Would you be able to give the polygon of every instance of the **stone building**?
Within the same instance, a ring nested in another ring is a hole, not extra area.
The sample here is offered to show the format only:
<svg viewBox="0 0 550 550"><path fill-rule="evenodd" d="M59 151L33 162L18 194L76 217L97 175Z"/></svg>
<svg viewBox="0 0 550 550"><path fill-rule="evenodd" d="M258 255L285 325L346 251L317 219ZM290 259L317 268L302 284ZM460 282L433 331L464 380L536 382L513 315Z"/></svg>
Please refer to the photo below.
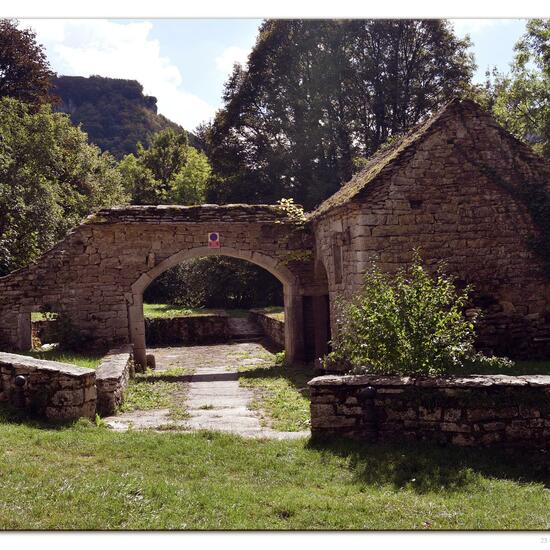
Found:
<svg viewBox="0 0 550 550"><path fill-rule="evenodd" d="M45 310L60 313L91 346L105 348L128 342L133 343L138 361L144 363L146 347L142 303L144 289L165 270L191 258L219 254L240 258L264 267L283 283L285 298L285 348L290 359L318 357L325 352L334 321L334 298L357 291L365 271L373 261L389 272L408 264L416 248L430 267L445 261L447 271L475 287L474 304L484 311L484 321L479 327L479 346L514 356L550 356L550 269L536 243L542 248L547 237L541 228L539 202L550 195L550 166L504 130L473 102L455 100L402 140L376 154L356 176L300 223L276 206L261 205L125 207L105 210L93 215L35 263L0 279L0 349L22 349L30 347L30 316L32 311ZM210 247L210 233L219 234L219 247Z"/></svg>
<svg viewBox="0 0 550 550"><path fill-rule="evenodd" d="M337 294L357 291L364 272L373 261L385 271L394 271L411 261L415 247L429 266L445 261L446 271L456 275L460 282L472 284L474 288L473 303L484 311L478 330L480 346L513 356L550 356L550 248L546 245L547 263L535 246L544 236L533 218L533 203L545 198L550 202L550 165L502 128L474 102L453 100L424 124L396 144L377 153L360 173L322 204L310 216L315 242L316 257L326 270L331 301ZM548 232L550 219L545 221Z"/></svg>

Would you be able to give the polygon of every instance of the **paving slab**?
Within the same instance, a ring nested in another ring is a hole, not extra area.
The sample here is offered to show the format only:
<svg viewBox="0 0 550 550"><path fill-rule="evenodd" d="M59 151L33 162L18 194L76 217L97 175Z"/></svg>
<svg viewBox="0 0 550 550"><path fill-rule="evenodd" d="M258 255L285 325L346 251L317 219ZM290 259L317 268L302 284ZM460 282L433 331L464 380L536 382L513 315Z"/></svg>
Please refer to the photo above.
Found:
<svg viewBox="0 0 550 550"><path fill-rule="evenodd" d="M254 394L250 389L240 386L238 367L244 364L261 364L269 356L267 350L259 342L237 342L229 344L221 344L206 346L190 346L175 348L155 348L147 351L155 355L157 374L176 368L193 369L193 374L180 377L187 383L187 392L184 404L189 414L189 418L176 420L171 418L169 409L160 409L145 411L136 411L106 418L105 422L114 430L122 431L130 429L173 430L185 431L194 430L206 430L237 434L246 438L291 439L310 437L310 431L292 432L280 432L262 425L257 411L250 408ZM252 329L245 323L235 323L243 333Z"/></svg>

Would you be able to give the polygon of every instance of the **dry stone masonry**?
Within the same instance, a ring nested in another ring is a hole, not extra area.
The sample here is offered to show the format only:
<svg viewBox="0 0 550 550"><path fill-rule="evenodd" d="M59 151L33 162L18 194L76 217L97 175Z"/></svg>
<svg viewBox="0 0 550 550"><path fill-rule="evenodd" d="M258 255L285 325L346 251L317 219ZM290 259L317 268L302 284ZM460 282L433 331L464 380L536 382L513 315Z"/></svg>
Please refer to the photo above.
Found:
<svg viewBox="0 0 550 550"><path fill-rule="evenodd" d="M254 309L249 311L249 318L260 326L264 334L271 342L284 349L284 321L276 318L264 312L260 309Z"/></svg>
<svg viewBox="0 0 550 550"><path fill-rule="evenodd" d="M479 328L479 346L505 355L529 357L550 357L550 281L543 271L543 263L530 244L540 233L540 228L535 225L525 202L516 198L536 185L543 185L550 191L550 165L505 131L473 102L455 100L405 139L375 155L364 169L319 207L309 218L315 238L316 257L326 270L331 304L338 295L349 295L359 288L364 273L374 261L384 271L393 272L411 261L415 247L425 262L434 267L440 262L445 262L447 271L456 275L460 284L474 285L474 306L484 312ZM335 315L333 308L332 317L334 327Z"/></svg>
<svg viewBox="0 0 550 550"><path fill-rule="evenodd" d="M195 344L203 344L219 342L225 342L229 337L228 316L224 311L216 314L212 314L185 316L169 318L157 318L145 319L145 332L147 345L152 346L165 346Z"/></svg>
<svg viewBox="0 0 550 550"><path fill-rule="evenodd" d="M0 402L6 403L15 408L25 410L34 416L54 421L64 421L73 420L81 417L94 418L96 411L96 402L97 394L95 382L96 374L94 370L82 368L73 365L50 361L36 359L24 356L0 352Z"/></svg>
<svg viewBox="0 0 550 550"><path fill-rule="evenodd" d="M484 312L478 327L480 348L513 357L550 357L550 281L542 259L532 245L541 232L524 198L538 185L550 190L550 166L509 134L473 102L454 100L404 139L376 154L361 172L307 217L305 227L288 217L283 208L265 205L138 206L107 209L90 217L35 263L0 279L0 349L29 349L31 341L30 314L41 309L59 314L95 350L132 342L138 367L146 365L146 336L142 302L144 289L164 271L186 260L207 255L225 255L247 260L268 270L283 283L285 299L284 341L288 360L317 358L324 354L336 325L335 304L338 297L350 295L360 288L364 272L374 262L389 273L409 264L415 248L430 267L443 261L461 285L472 284L475 290L471 315ZM208 234L218 232L220 248L208 247Z"/></svg>
<svg viewBox="0 0 550 550"><path fill-rule="evenodd" d="M114 414L119 406L124 402L124 395L130 379L134 374L134 368L132 351L131 346L127 345L111 351L105 356L96 370L97 406L97 413L101 416L106 416Z"/></svg>
<svg viewBox="0 0 550 550"><path fill-rule="evenodd" d="M124 394L130 378L134 373L133 357L131 346L124 346L108 353L96 370L84 368L69 364L32 358L27 356L0 352L0 403L4 403L16 409L24 410L32 416L52 421L71 421L82 417L93 419L97 413L102 416L113 414L124 399Z"/></svg>
<svg viewBox="0 0 550 550"><path fill-rule="evenodd" d="M420 378L363 375L359 376L321 376L309 381L311 393L311 429L313 437L341 436L369 442L393 440L429 440L463 446L494 446L550 449L550 376L488 376Z"/></svg>

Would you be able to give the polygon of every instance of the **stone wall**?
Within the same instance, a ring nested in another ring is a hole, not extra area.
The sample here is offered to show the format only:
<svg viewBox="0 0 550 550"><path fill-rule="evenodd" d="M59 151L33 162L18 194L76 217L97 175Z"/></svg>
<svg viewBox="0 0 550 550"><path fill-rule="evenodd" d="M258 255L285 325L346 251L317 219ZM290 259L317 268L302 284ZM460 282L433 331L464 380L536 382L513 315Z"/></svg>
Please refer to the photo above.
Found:
<svg viewBox="0 0 550 550"><path fill-rule="evenodd" d="M0 349L30 349L30 316L33 311L50 311L62 315L86 342L90 348L107 350L120 344L133 343L136 361L143 365L145 360L145 332L142 307L142 294L146 287L164 271L187 260L208 255L225 255L242 259L263 267L279 279L284 286L286 315L295 330L289 331L287 345L288 354L298 356L302 351L301 296L312 292L313 278L309 261L295 261L294 256L312 248L311 234L299 227L279 207L264 205L204 205L199 206L130 206L103 210L87 219L61 242L31 265L0 279ZM220 248L208 248L208 232L219 232Z"/></svg>
<svg viewBox="0 0 550 550"><path fill-rule="evenodd" d="M96 411L96 400L95 371L90 369L82 368L72 365L49 361L35 359L30 357L0 352L0 402L7 403L15 408L28 411L31 415L50 420L69 421L81 417L94 418Z"/></svg>
<svg viewBox="0 0 550 550"><path fill-rule="evenodd" d="M132 351L131 346L123 346L109 352L102 360L96 371L97 403L97 413L102 416L106 416L115 414L117 407L123 403L124 399L124 395L130 379L134 374L134 369Z"/></svg>
<svg viewBox="0 0 550 550"><path fill-rule="evenodd" d="M284 348L284 321L271 316L260 309L252 309L249 313L250 319L261 327L266 337L279 347Z"/></svg>
<svg viewBox="0 0 550 550"><path fill-rule="evenodd" d="M418 378L363 375L351 376L321 376L309 381L311 393L311 428L313 437L330 437L339 436L367 441L406 440L430 440L462 446L496 446L550 449L550 376L489 376Z"/></svg>
<svg viewBox="0 0 550 550"><path fill-rule="evenodd" d="M212 314L180 317L168 318L145 318L145 325L146 341L148 346L165 346L187 344L204 344L209 343L224 342L229 339L228 316L224 313Z"/></svg>
<svg viewBox="0 0 550 550"><path fill-rule="evenodd" d="M59 342L58 320L52 319L50 320L40 320L32 321L32 332L33 342L37 340L42 344L53 343Z"/></svg>
<svg viewBox="0 0 550 550"><path fill-rule="evenodd" d="M523 191L531 184L544 182L550 188L550 168L543 160L500 128L492 118L471 104L455 102L438 117L424 134L385 165L374 167L347 185L361 187L361 178L371 178L354 197L341 202L328 200L330 207L311 217L316 243L316 258L326 267L332 306L337 296L351 294L360 288L364 272L375 262L383 271L392 272L409 264L416 248L427 265L434 269L438 263L445 262L445 270L457 276L459 284L473 284L473 308L481 309L484 315L478 327L480 348L515 357L550 357L550 281L543 273L541 260L529 244L538 231L524 202L519 200L514 189ZM507 182L506 186L489 177L483 167L489 169ZM333 308L331 317L335 328L335 313Z"/></svg>

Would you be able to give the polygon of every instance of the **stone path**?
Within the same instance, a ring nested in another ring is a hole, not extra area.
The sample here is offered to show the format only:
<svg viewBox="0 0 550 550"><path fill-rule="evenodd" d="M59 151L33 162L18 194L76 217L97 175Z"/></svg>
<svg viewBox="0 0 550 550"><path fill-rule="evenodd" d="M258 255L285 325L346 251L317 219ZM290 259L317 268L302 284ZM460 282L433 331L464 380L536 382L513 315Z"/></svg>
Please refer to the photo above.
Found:
<svg viewBox="0 0 550 550"><path fill-rule="evenodd" d="M169 418L170 411L166 409L125 413L104 419L111 428L118 430L126 430L130 427L137 429L152 429L207 430L227 432L253 438L290 439L310 436L310 432L280 432L261 425L259 414L250 408L253 392L239 385L237 368L241 365L264 363L269 357L268 352L260 343L252 342L173 348L157 348L149 351L156 356L156 372L161 375L163 371L179 367L191 368L195 371L192 375L180 377L188 383L186 405L191 418L183 420L173 420Z"/></svg>

